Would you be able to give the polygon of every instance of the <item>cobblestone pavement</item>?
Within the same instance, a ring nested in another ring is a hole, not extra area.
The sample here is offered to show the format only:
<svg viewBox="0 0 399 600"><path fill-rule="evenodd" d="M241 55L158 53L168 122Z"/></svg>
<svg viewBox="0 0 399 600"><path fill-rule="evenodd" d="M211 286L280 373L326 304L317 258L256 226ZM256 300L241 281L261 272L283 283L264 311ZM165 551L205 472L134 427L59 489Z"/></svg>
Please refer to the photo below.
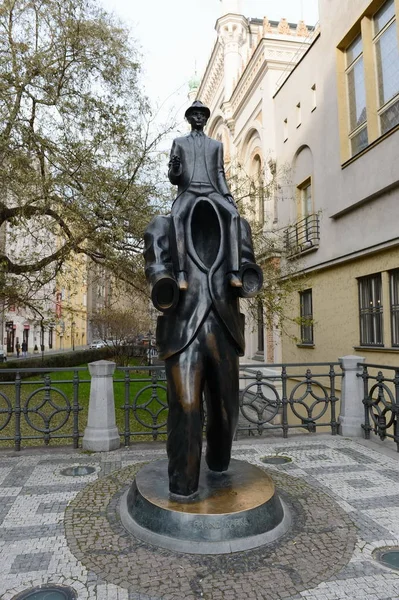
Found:
<svg viewBox="0 0 399 600"><path fill-rule="evenodd" d="M233 457L267 468L261 457L278 453L290 457L293 462L278 466L267 465L280 492L293 509L294 521L292 531L274 545L251 551L221 556L184 555L152 547L127 535L120 524L117 512L119 498L142 463L166 456L163 446L139 445L111 453L89 454L77 451L44 450L0 453L0 598L6 600L31 587L52 583L74 588L78 599L119 600L236 600L280 600L399 600L399 572L382 566L374 560L374 552L380 548L399 545L399 456L390 446L326 435L301 436L289 438L254 439L235 443ZM73 478L62 475L64 467L86 465L95 467L94 474Z"/></svg>

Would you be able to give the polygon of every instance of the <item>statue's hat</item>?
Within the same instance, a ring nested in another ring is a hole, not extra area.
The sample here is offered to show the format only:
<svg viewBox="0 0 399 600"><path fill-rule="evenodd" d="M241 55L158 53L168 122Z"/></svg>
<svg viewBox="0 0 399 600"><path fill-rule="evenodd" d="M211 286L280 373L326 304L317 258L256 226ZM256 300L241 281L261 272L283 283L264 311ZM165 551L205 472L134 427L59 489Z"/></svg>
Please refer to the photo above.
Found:
<svg viewBox="0 0 399 600"><path fill-rule="evenodd" d="M185 115L187 119L193 111L201 110L202 111L206 114L206 118L209 119L210 116L210 112L209 108L204 105L201 101L197 100L192 103L192 105L186 110Z"/></svg>

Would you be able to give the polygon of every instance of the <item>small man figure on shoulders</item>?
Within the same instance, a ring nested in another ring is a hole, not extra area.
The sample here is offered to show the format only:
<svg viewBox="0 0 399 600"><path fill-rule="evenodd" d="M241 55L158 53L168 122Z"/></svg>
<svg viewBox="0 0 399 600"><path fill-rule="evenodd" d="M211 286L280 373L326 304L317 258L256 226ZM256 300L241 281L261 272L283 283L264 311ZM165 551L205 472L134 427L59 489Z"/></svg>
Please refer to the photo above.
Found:
<svg viewBox="0 0 399 600"><path fill-rule="evenodd" d="M194 200L199 197L207 197L214 201L220 209L227 226L229 264L227 276L231 286L236 287L241 287L242 283L239 276L240 262L240 218L237 207L229 189L225 176L222 143L207 137L203 130L210 116L210 110L199 101L195 101L186 111L185 116L191 126L191 131L189 135L175 139L173 143L170 156L168 176L171 183L178 186L178 193L172 207L171 214L177 242L177 258L178 268L177 279L180 290L188 289L186 258L187 252L185 234L185 221L191 209Z"/></svg>

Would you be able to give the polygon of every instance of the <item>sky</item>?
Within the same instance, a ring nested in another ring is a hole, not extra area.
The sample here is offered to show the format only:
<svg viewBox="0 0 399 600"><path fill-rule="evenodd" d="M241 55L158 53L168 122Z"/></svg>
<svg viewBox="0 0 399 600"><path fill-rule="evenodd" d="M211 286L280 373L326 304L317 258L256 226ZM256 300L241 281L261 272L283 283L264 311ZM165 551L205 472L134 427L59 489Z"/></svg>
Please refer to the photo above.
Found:
<svg viewBox="0 0 399 600"><path fill-rule="evenodd" d="M189 80L193 77L196 70L199 77L203 75L216 38L215 25L216 21L221 15L221 0L101 0L105 9L119 17L130 28L142 55L142 82L146 93L155 109L159 108L159 120L168 119L172 116L182 116L189 103L187 97ZM284 17L291 22L298 22L302 17L309 26L318 22L318 0L242 0L243 14L248 17L262 18L266 15L269 20L279 20Z"/></svg>

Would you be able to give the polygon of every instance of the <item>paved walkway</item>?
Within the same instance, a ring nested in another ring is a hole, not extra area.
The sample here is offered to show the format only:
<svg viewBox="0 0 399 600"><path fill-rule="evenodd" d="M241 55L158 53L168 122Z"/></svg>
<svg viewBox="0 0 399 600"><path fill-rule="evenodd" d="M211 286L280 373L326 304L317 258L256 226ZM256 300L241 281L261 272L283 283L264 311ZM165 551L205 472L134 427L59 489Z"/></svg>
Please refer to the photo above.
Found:
<svg viewBox="0 0 399 600"><path fill-rule="evenodd" d="M373 559L376 549L399 544L399 456L391 445L322 435L301 435L288 438L254 439L235 443L233 457L267 468L260 458L278 453L291 457L292 462L279 466L267 466L286 501L292 505L295 525L287 536L270 547L221 557L184 555L151 547L126 534L119 522L117 510L119 498L142 463L165 456L163 445L139 445L111 453L89 454L79 451L52 449L0 453L0 599L6 600L31 587L52 583L72 587L79 599L118 600L256 600L284 598L288 600L397 600L399 596L399 572L382 566ZM67 466L89 465L95 468L94 474L72 478L61 473Z"/></svg>

